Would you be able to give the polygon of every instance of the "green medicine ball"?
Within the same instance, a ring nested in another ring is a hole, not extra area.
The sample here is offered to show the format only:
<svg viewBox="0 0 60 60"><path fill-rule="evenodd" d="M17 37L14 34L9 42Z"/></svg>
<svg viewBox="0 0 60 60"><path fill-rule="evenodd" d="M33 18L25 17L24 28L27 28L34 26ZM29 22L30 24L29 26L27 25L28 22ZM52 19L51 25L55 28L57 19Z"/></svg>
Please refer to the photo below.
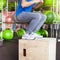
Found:
<svg viewBox="0 0 60 60"><path fill-rule="evenodd" d="M4 38L3 37L3 32L1 30L0 35L0 39Z"/></svg>
<svg viewBox="0 0 60 60"><path fill-rule="evenodd" d="M6 8L7 2L7 0L0 0L0 10L2 10L5 6Z"/></svg>
<svg viewBox="0 0 60 60"><path fill-rule="evenodd" d="M44 37L48 37L48 31L44 29L40 29L40 34Z"/></svg>
<svg viewBox="0 0 60 60"><path fill-rule="evenodd" d="M47 17L47 18L45 22L47 24L52 24L54 19L55 19L55 15L56 17L55 13L54 13L51 11L45 11L45 13L44 13Z"/></svg>
<svg viewBox="0 0 60 60"><path fill-rule="evenodd" d="M54 7L56 4L56 0L44 0L44 5L52 7L54 3Z"/></svg>
<svg viewBox="0 0 60 60"><path fill-rule="evenodd" d="M21 29L18 29L16 33L19 38L20 36L20 38L24 35L25 31L26 30L19 28Z"/></svg>
<svg viewBox="0 0 60 60"><path fill-rule="evenodd" d="M13 32L11 30L7 29L3 31L3 38L4 40L8 40L8 41L12 40L13 36Z"/></svg>

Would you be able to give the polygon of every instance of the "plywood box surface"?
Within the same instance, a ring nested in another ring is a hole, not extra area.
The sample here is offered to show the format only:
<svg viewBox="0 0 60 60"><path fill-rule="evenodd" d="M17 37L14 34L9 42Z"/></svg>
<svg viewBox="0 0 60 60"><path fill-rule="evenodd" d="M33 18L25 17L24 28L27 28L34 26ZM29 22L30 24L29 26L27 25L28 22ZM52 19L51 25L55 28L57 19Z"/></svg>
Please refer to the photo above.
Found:
<svg viewBox="0 0 60 60"><path fill-rule="evenodd" d="M56 39L54 38L40 38L42 39L30 40L19 40L19 60L55 60L56 58ZM51 55L52 55L52 56L51 57Z"/></svg>

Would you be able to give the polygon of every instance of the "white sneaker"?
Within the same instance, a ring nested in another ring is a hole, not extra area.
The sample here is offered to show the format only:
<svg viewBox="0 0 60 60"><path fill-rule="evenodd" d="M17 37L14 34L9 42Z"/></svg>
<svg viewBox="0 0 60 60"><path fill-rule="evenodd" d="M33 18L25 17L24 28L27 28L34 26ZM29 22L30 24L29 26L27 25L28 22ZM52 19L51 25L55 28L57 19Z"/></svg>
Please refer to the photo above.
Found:
<svg viewBox="0 0 60 60"><path fill-rule="evenodd" d="M30 35L26 33L22 36L22 39L32 40L35 39L35 36Z"/></svg>
<svg viewBox="0 0 60 60"><path fill-rule="evenodd" d="M26 33L22 36L22 39L25 39L30 40L28 39L33 40L37 38L42 38L44 36L37 35L37 34L32 32L30 35Z"/></svg>
<svg viewBox="0 0 60 60"><path fill-rule="evenodd" d="M38 38L42 38L44 36L40 35L36 35L38 34L32 32L30 35L30 37Z"/></svg>
<svg viewBox="0 0 60 60"><path fill-rule="evenodd" d="M25 33L22 37L22 39L27 39L28 36L29 38L29 34Z"/></svg>

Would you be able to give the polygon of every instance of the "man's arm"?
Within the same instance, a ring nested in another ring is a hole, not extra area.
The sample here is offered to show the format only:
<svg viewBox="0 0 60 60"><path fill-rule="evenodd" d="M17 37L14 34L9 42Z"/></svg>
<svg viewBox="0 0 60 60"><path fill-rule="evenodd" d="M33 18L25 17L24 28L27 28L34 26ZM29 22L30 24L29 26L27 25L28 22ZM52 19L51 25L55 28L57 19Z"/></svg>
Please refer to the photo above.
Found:
<svg viewBox="0 0 60 60"><path fill-rule="evenodd" d="M37 2L41 2L38 0L33 0L29 2L25 1L27 0L22 0L22 4L20 5L24 8L25 7L27 7Z"/></svg>
<svg viewBox="0 0 60 60"><path fill-rule="evenodd" d="M40 7L40 3L36 5L32 8L33 11Z"/></svg>
<svg viewBox="0 0 60 60"><path fill-rule="evenodd" d="M43 4L43 0L39 0L41 1L32 8L33 11L40 7L41 4Z"/></svg>

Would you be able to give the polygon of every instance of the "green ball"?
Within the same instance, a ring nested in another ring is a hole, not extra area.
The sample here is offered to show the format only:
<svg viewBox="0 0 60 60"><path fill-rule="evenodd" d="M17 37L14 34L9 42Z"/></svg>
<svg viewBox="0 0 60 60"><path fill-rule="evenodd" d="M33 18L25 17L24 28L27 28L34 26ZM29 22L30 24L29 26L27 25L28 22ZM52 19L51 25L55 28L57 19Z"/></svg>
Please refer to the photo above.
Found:
<svg viewBox="0 0 60 60"><path fill-rule="evenodd" d="M56 15L55 13L55 19L54 17L53 23L57 23L58 17L57 13Z"/></svg>
<svg viewBox="0 0 60 60"><path fill-rule="evenodd" d="M13 37L13 32L11 30L7 29L3 31L3 39L9 41L11 41Z"/></svg>
<svg viewBox="0 0 60 60"><path fill-rule="evenodd" d="M48 37L48 31L44 29L40 29L40 35L42 35L44 37Z"/></svg>
<svg viewBox="0 0 60 60"><path fill-rule="evenodd" d="M59 14L55 14L56 16L54 20L53 19L53 23L57 24L60 23L60 15Z"/></svg>
<svg viewBox="0 0 60 60"><path fill-rule="evenodd" d="M54 13L51 11L45 11L45 13L44 13L47 17L45 23L48 24L52 24L54 19L55 19L55 13Z"/></svg>
<svg viewBox="0 0 60 60"><path fill-rule="evenodd" d="M0 35L0 39L4 38L3 37L3 33L2 35L3 32L1 30Z"/></svg>
<svg viewBox="0 0 60 60"><path fill-rule="evenodd" d="M21 29L18 29L16 33L19 38L20 36L20 38L24 35L25 31L26 30L19 28Z"/></svg>
<svg viewBox="0 0 60 60"><path fill-rule="evenodd" d="M18 5L16 1L16 5L15 7L15 2L11 2L9 3L8 4L8 11L15 11L15 8L17 8L17 4Z"/></svg>
<svg viewBox="0 0 60 60"><path fill-rule="evenodd" d="M51 6L52 8L53 4L56 5L56 0L44 0L44 5L49 6Z"/></svg>
<svg viewBox="0 0 60 60"><path fill-rule="evenodd" d="M0 0L0 10L2 10L2 8L6 7L7 3L7 0Z"/></svg>
<svg viewBox="0 0 60 60"><path fill-rule="evenodd" d="M36 31L36 34L39 35L40 35L40 30Z"/></svg>

